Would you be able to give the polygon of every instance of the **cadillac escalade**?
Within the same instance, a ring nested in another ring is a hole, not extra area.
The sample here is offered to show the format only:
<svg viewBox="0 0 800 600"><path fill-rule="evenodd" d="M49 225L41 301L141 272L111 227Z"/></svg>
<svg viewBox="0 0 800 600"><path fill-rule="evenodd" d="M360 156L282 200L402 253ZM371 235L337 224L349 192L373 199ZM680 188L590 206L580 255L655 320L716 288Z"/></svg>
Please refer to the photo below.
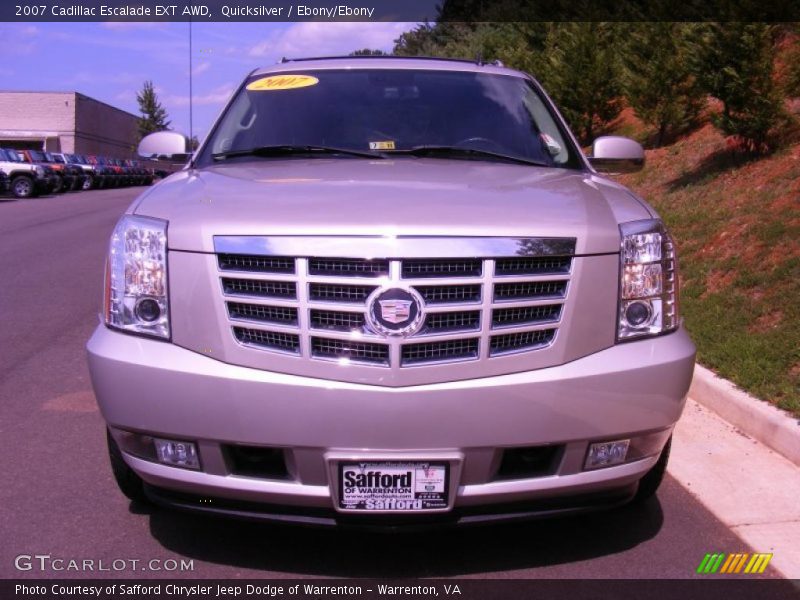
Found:
<svg viewBox="0 0 800 600"><path fill-rule="evenodd" d="M196 152L188 157L186 138L174 132L152 133L139 146L140 156L189 159L186 167L144 192L120 219L110 239L101 322L87 344L93 387L106 425L111 467L122 492L132 499L220 515L309 524L408 527L524 519L621 505L653 497L665 472L673 427L681 414L693 371L695 349L680 321L675 241L648 202L601 173L639 169L645 157L641 145L621 137L598 137L587 159L554 104L531 76L496 63L384 57L286 60L247 75Z"/></svg>

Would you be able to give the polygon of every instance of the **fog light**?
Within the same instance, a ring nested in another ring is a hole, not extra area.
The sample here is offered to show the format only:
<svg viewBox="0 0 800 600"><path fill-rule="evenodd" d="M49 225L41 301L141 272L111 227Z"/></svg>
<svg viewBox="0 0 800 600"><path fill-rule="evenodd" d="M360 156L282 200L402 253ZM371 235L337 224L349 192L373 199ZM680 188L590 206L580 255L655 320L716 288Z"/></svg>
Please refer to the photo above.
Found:
<svg viewBox="0 0 800 600"><path fill-rule="evenodd" d="M616 465L625 462L630 442L629 439L590 444L588 453L584 468L586 470L594 469Z"/></svg>
<svg viewBox="0 0 800 600"><path fill-rule="evenodd" d="M160 439L155 438L154 441L159 462L172 466L194 469L200 469L199 458L194 444L190 442Z"/></svg>

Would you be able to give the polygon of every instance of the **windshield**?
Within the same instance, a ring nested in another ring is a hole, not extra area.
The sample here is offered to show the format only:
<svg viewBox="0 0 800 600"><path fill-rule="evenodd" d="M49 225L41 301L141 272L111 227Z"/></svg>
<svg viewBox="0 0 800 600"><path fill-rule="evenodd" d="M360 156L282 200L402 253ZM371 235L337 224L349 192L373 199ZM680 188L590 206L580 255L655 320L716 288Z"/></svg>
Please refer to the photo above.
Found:
<svg viewBox="0 0 800 600"><path fill-rule="evenodd" d="M37 162L49 162L47 158L45 157L44 153L33 150L29 150L29 155L32 161Z"/></svg>
<svg viewBox="0 0 800 600"><path fill-rule="evenodd" d="M14 162L23 162L22 160L15 150L7 149L5 151L5 155L9 161Z"/></svg>
<svg viewBox="0 0 800 600"><path fill-rule="evenodd" d="M48 159L52 162L56 162L64 164L66 162L62 156L56 155L47 154Z"/></svg>
<svg viewBox="0 0 800 600"><path fill-rule="evenodd" d="M233 153L267 147L313 147L401 155L424 147L469 149L553 166L576 167L580 165L566 136L531 83L521 77L482 73L421 70L359 69L355 70L320 70L251 78L230 105L204 147L200 160L207 163ZM487 160L492 158L475 153L460 156Z"/></svg>

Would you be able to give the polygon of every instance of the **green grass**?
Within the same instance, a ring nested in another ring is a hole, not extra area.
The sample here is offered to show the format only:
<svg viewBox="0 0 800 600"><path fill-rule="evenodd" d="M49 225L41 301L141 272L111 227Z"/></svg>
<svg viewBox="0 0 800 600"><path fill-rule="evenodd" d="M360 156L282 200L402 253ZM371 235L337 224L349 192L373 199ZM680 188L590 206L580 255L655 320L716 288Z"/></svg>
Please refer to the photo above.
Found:
<svg viewBox="0 0 800 600"><path fill-rule="evenodd" d="M788 160L780 155L728 168L717 166L709 173L703 172L701 156L688 157L692 144L670 147L641 173L632 176L624 182L641 191L659 212L678 241L682 285L681 310L687 327L698 348L698 361L752 394L800 417L800 194L797 182L800 178L800 160ZM685 185L675 185L675 180L689 180Z"/></svg>

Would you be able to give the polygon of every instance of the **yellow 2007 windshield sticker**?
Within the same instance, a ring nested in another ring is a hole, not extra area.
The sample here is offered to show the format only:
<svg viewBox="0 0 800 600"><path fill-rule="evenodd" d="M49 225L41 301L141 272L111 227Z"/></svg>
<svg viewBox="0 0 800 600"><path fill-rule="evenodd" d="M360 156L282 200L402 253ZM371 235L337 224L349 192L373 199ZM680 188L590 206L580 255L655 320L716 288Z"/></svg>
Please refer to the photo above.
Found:
<svg viewBox="0 0 800 600"><path fill-rule="evenodd" d="M250 83L245 88L250 91L269 91L293 89L316 85L319 81L316 77L305 75L286 74L288 75L278 75L261 78Z"/></svg>
<svg viewBox="0 0 800 600"><path fill-rule="evenodd" d="M369 142L369 148L372 150L395 150L395 141L376 141L374 142Z"/></svg>

